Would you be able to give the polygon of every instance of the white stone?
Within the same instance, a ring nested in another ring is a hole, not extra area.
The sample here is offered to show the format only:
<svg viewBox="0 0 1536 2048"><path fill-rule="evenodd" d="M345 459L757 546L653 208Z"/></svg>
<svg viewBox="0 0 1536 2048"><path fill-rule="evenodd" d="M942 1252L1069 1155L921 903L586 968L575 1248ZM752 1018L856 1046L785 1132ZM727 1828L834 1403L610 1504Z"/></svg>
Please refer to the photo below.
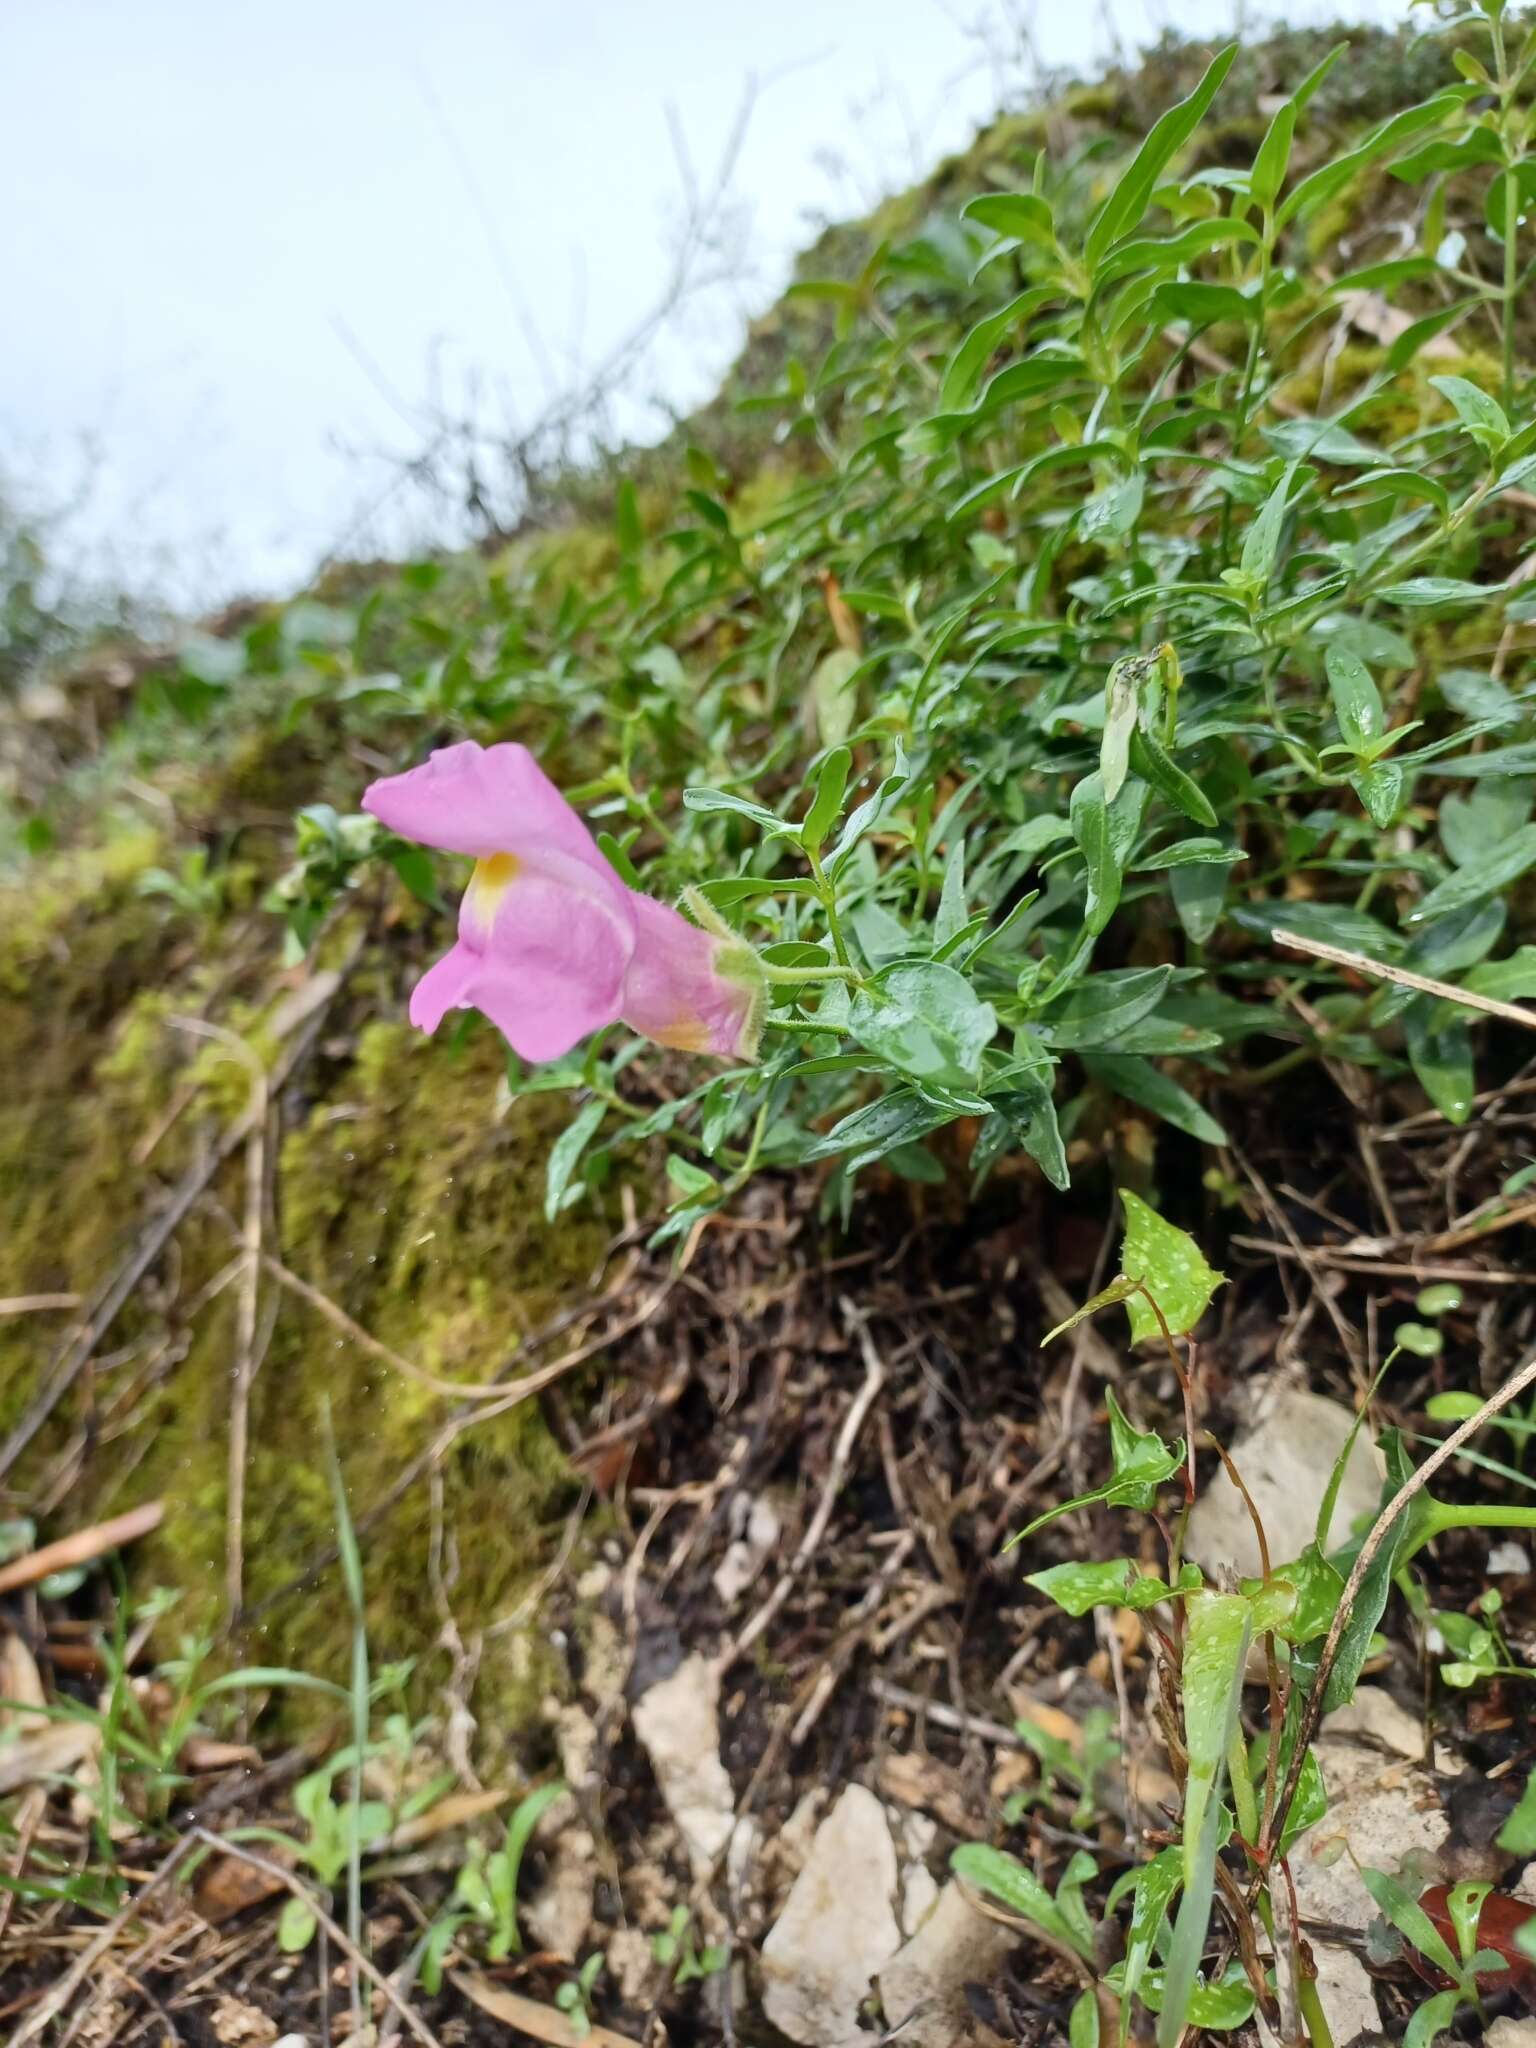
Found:
<svg viewBox="0 0 1536 2048"><path fill-rule="evenodd" d="M1485 2048L1536 2048L1536 2019L1504 2017L1491 2022L1485 2037Z"/></svg>
<svg viewBox="0 0 1536 2048"><path fill-rule="evenodd" d="M1293 1848L1289 1860L1302 1918L1330 1922L1362 1932L1377 1912L1356 1867L1369 1867L1397 1875L1407 1855L1434 1853L1445 1840L1447 1825L1430 1778L1405 1761L1394 1760L1354 1742L1320 1738L1315 1750L1329 1795L1329 1811ZM1349 1845L1343 1853L1333 1853L1340 1835Z"/></svg>
<svg viewBox="0 0 1536 2048"><path fill-rule="evenodd" d="M859 2014L874 1978L901 1946L893 1905L897 1884L896 1853L881 1803L868 1790L856 1785L847 1787L817 1832L808 1858L761 1950L765 2014L786 2036L807 2048L868 2048L875 2037L859 2025Z"/></svg>
<svg viewBox="0 0 1536 2048"><path fill-rule="evenodd" d="M782 1523L778 1510L766 1494L755 1498L738 1495L732 1503L731 1526L733 1539L714 1574L713 1582L724 1607L729 1608L752 1585L780 1539Z"/></svg>
<svg viewBox="0 0 1536 2048"><path fill-rule="evenodd" d="M718 1721L719 1667L697 1652L685 1659L670 1676L653 1685L632 1708L634 1732L647 1750L664 1800L677 1825L696 1872L702 1873L730 1840L734 1823L734 1792L721 1759Z"/></svg>
<svg viewBox="0 0 1536 2048"><path fill-rule="evenodd" d="M595 1839L586 1828L568 1825L561 1833L553 1849L547 1881L523 1912L524 1924L540 1948L574 1964L587 1936L593 1913L597 1867Z"/></svg>
<svg viewBox="0 0 1536 2048"><path fill-rule="evenodd" d="M967 1982L990 1986L1020 1938L1011 1929L979 1913L956 1882L947 1883L922 1925L880 1973L879 1985L887 2026L904 2048L967 2048L995 2037L971 2018L964 1995Z"/></svg>
<svg viewBox="0 0 1536 2048"><path fill-rule="evenodd" d="M1370 1740L1402 1756L1416 1760L1422 1759L1425 1749L1424 1731L1419 1721L1404 1709L1381 1686L1361 1685L1347 1704L1331 1713L1322 1723L1321 1733L1324 1738Z"/></svg>
<svg viewBox="0 0 1536 2048"><path fill-rule="evenodd" d="M1523 1545L1512 1540L1495 1543L1489 1551L1486 1568L1490 1576L1519 1576L1528 1575L1532 1568L1529 1554Z"/></svg>
<svg viewBox="0 0 1536 2048"><path fill-rule="evenodd" d="M1316 1520L1335 1463L1354 1424L1354 1415L1342 1405L1299 1388L1271 1386L1258 1397L1254 1424L1231 1443L1230 1454L1264 1525L1271 1561L1275 1566L1298 1557L1314 1537ZM1208 1567L1230 1564L1243 1576L1258 1576L1262 1566L1257 1539L1246 1505L1223 1467L1216 1470L1191 1511L1186 1548L1189 1556ZM1362 1430L1355 1438L1340 1485L1328 1536L1332 1545L1344 1541L1357 1517L1373 1515L1380 1499L1380 1461Z"/></svg>

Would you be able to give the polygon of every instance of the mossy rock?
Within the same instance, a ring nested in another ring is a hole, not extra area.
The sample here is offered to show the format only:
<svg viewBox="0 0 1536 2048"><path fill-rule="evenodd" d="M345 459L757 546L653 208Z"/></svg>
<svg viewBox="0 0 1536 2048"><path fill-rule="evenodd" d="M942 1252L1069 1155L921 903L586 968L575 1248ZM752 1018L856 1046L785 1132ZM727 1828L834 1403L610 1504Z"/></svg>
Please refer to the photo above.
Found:
<svg viewBox="0 0 1536 2048"><path fill-rule="evenodd" d="M351 1628L335 1571L301 1583L335 1543L327 1430L332 1432L363 1545L373 1658L417 1657L424 1700L446 1675L430 1654L442 1631L430 1560L465 1639L516 1613L557 1546L577 1486L536 1402L469 1424L403 1492L399 1480L443 1434L458 1405L389 1368L294 1294L264 1282L262 1324L270 1333L251 1397L243 1571L247 1626L229 1634L226 1599L230 1378L235 1362L237 1285L212 1289L236 1249L216 1209L191 1215L101 1344L98 1357L8 1477L24 1499L48 1477L83 1423L88 1439L62 1528L162 1496L167 1520L129 1559L134 1592L175 1592L166 1634L219 1638L224 1658L345 1677ZM279 1258L385 1345L443 1379L485 1382L506 1366L524 1335L585 1290L607 1234L601 1218L544 1220L544 1159L563 1118L553 1098L504 1099L500 1040L476 1019L460 1041L429 1043L398 1021L397 963L377 950L358 960L313 1057L281 1094L286 1129L274 1156L271 1246ZM0 1104L0 1225L6 1248L2 1292L91 1292L115 1267L184 1168L249 1100L249 1067L226 1046L190 1040L172 1019L213 1015L270 1065L281 1050L268 1036L278 934L257 915L198 929L133 890L157 849L148 840L49 880L13 903L0 958L0 1050L29 1086ZM475 1706L492 1726L515 1730L553 1675L527 1629L498 1636ZM26 1410L61 1331L58 1317L0 1320L0 1421L8 1430ZM209 1190L231 1216L243 1202L244 1156L234 1156ZM231 986L229 961L249 964Z"/></svg>

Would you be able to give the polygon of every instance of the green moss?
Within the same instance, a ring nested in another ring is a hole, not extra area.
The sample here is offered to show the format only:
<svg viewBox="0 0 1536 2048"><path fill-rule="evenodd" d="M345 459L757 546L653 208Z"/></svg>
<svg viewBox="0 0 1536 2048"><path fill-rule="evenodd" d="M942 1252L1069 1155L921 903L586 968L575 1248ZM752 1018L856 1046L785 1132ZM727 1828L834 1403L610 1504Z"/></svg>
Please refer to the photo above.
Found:
<svg viewBox="0 0 1536 2048"><path fill-rule="evenodd" d="M0 899L0 1054L30 1085L0 1099L0 1233L6 1245L6 1291L89 1293L113 1268L198 1146L247 1106L249 1070L224 1044L198 1044L173 1026L178 1015L214 1017L268 1059L276 932L234 916L197 930L132 888L159 848L150 838L49 864L27 895ZM605 1234L600 1220L543 1221L544 1158L562 1106L551 1097L497 1104L503 1054L493 1032L477 1024L457 1049L376 1017L398 979L381 959L364 959L347 988L358 1024L343 1016L304 1080L314 1091L273 1161L277 1251L284 1261L389 1347L443 1378L485 1382L506 1365L524 1335L585 1284ZM251 1402L244 1561L252 1630L227 1653L340 1677L346 1671L350 1628L334 1572L311 1589L293 1589L335 1539L325 1439L329 1413L364 1551L374 1658L420 1656L424 1700L445 1675L429 1656L442 1622L429 1594L434 1490L425 1477L370 1521L404 1472L439 1436L456 1405L389 1368L294 1295L267 1290L275 1319ZM97 1513L164 1496L167 1521L131 1558L135 1586L176 1590L171 1631L219 1632L225 1621L229 1380L235 1349L236 1287L199 1302L235 1249L216 1215L196 1213L115 1324L89 1395L103 1430L79 1485ZM573 1477L535 1402L470 1426L438 1458L441 1552L454 1614L466 1636L512 1614L550 1558L574 1495ZM488 1723L511 1732L558 1675L534 1637L520 1628L495 1634L476 1700ZM1 1322L0 1427L23 1412L60 1332L58 1319L37 1316ZM79 1417L84 1382L35 1442L14 1476L23 1493L47 1471ZM243 1158L233 1159L213 1190L233 1215L243 1200Z"/></svg>

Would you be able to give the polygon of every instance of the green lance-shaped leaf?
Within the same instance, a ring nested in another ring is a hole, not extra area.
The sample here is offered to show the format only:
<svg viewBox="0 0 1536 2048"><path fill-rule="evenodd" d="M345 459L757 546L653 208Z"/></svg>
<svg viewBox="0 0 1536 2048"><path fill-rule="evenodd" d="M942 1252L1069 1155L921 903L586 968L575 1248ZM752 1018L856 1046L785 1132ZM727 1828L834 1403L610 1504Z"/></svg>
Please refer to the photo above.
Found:
<svg viewBox="0 0 1536 2048"><path fill-rule="evenodd" d="M1207 1930L1221 1830L1220 1786L1226 1757L1236 1731L1244 1667L1252 1631L1251 1603L1243 1596L1207 1593L1191 1598L1187 1610L1182 1669L1185 1733L1188 1761L1183 1822L1184 1893L1169 1953L1157 2039L1160 2048L1173 2048L1183 2035L1190 1995L1194 1991Z"/></svg>
<svg viewBox="0 0 1536 2048"><path fill-rule="evenodd" d="M1369 758L1373 756L1385 731L1385 722L1381 697L1368 668L1357 656L1341 646L1330 646L1324 658L1335 712L1344 741L1359 755Z"/></svg>
<svg viewBox="0 0 1536 2048"><path fill-rule="evenodd" d="M819 772L815 792L800 831L800 843L807 852L816 853L834 825L840 812L846 791L852 755L846 746L837 745L827 754Z"/></svg>
<svg viewBox="0 0 1536 2048"><path fill-rule="evenodd" d="M976 1843L962 1845L952 1853L950 1866L955 1875L999 1902L1010 1911L1040 1928L1059 1943L1091 1962L1093 1947L1085 1942L1038 1879L1018 1859L1003 1851Z"/></svg>
<svg viewBox="0 0 1536 2048"><path fill-rule="evenodd" d="M1189 98L1167 110L1148 134L1134 160L1099 209L1086 237L1085 254L1090 270L1096 267L1115 240L1138 224L1165 169L1198 127L1237 54L1235 43L1218 54Z"/></svg>

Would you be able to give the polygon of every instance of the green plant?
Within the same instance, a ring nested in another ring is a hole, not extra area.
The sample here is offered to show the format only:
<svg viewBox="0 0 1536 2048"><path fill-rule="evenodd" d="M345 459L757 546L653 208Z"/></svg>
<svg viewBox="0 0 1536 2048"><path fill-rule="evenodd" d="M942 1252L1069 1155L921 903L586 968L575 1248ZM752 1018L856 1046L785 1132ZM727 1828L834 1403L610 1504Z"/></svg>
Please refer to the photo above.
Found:
<svg viewBox="0 0 1536 2048"><path fill-rule="evenodd" d="M454 1896L487 1931L486 1954L491 1961L501 1961L522 1947L516 1912L518 1881L523 1855L540 1818L565 1791L564 1782L556 1780L526 1795L517 1805L509 1821L502 1846L488 1855L476 1847L457 1878Z"/></svg>
<svg viewBox="0 0 1536 2048"><path fill-rule="evenodd" d="M1004 1819L1015 1823L1034 1804L1049 1797L1057 1786L1065 1787L1074 1800L1067 1823L1071 1828L1084 1828L1098 1808L1098 1790L1102 1777L1120 1757L1120 1744L1114 1739L1115 1716L1106 1709L1091 1709L1082 1722L1080 1747L1023 1717L1015 1721L1015 1732L1041 1762L1041 1784L1010 1794L1004 1806Z"/></svg>
<svg viewBox="0 0 1536 2048"><path fill-rule="evenodd" d="M652 1954L658 1963L672 1970L672 1981L675 1988L718 1974L729 1966L730 1948L719 1944L707 1944L700 1948L696 1944L690 1911L686 1905L678 1905L671 1913L667 1927L651 1937Z"/></svg>
<svg viewBox="0 0 1536 2048"><path fill-rule="evenodd" d="M1163 1676L1152 1696L1182 1793L1176 1843L1117 1883L1105 1908L1132 1901L1125 1961L1101 1976L1093 1928L1080 1896L1093 1861L1074 1857L1055 1897L1006 1853L978 1845L956 1852L955 1872L1003 1901L1073 1957L1089 1980L1074 2016L1074 2039L1093 2040L1105 2008L1117 2014L1120 2041L1128 2039L1134 2000L1156 2013L1159 2048L1173 2048L1188 2024L1235 2027L1261 2008L1272 2027L1285 2015L1319 2048L1330 2039L1314 1984L1278 1926L1293 1907L1283 1873L1290 1846L1327 1810L1327 1790L1310 1742L1320 1716L1352 1697L1395 1583L1424 1544L1449 1527L1536 1525L1536 1510L1442 1503L1421 1483L1395 1429L1378 1438L1387 1473L1375 1526L1335 1546L1330 1537L1334 1505L1354 1434L1339 1455L1319 1509L1314 1540L1295 1559L1271 1559L1259 1528L1265 1570L1259 1579L1213 1583L1183 1556L1184 1531L1196 1489L1192 1447L1136 1428L1106 1391L1112 1470L1099 1488L1048 1510L1014 1540L1024 1542L1074 1510L1097 1504L1154 1515L1169 1557L1161 1577L1130 1556L1092 1562L1074 1558L1028 1573L1026 1581L1073 1616L1119 1606L1147 1616ZM1221 1281L1190 1241L1130 1196L1119 1275L1061 1327L1115 1304L1126 1307L1133 1337L1161 1341L1180 1381L1189 1385L1176 1340L1194 1327ZM1458 1685L1506 1668L1508 1652L1492 1623L1497 1594L1451 1643L1465 1654L1445 1675ZM1268 1679L1265 1723L1249 1743L1241 1719L1243 1677L1251 1650L1260 1650ZM1206 1967L1214 1910L1225 1937L1213 1978ZM1501 1390L1509 1399L1536 1375L1533 1362ZM1396 1880L1381 1878L1372 1896L1398 1898ZM1431 2005L1437 2016L1470 1993L1459 1977L1451 2006ZM1178 1506L1159 1513L1161 1493L1174 1486ZM1267 1936L1269 1962L1254 1935ZM1443 1463L1456 1439L1435 1455Z"/></svg>
<svg viewBox="0 0 1536 2048"><path fill-rule="evenodd" d="M202 919L215 919L224 908L229 880L224 873L211 867L207 848L195 847L184 854L175 873L160 866L150 867L142 873L136 886L139 895L163 898L184 915Z"/></svg>
<svg viewBox="0 0 1536 2048"><path fill-rule="evenodd" d="M1510 1964L1505 1956L1479 1946L1479 1927L1483 1906L1493 1887L1485 1883L1460 1883L1445 1892L1444 1913L1454 1936L1454 1950L1413 1892L1396 1879L1378 1870L1366 1869L1360 1874L1385 1921L1435 1970L1450 1980L1450 1987L1421 2002L1404 2034L1404 2048L1427 2048L1451 2025L1462 2006L1471 2006L1482 2020L1481 1975L1507 1976Z"/></svg>
<svg viewBox="0 0 1536 2048"><path fill-rule="evenodd" d="M594 1986L605 1965L605 1952L598 1950L584 1962L575 1976L566 1978L556 1989L554 1999L556 2006L565 2014L572 2033L578 2038L584 2038L591 2032L594 2023L591 1998Z"/></svg>
<svg viewBox="0 0 1536 2048"><path fill-rule="evenodd" d="M510 1061L509 1087L569 1094L573 1122L549 1164L551 1214L603 1188L620 1152L664 1141L672 1199L659 1236L680 1241L763 1170L824 1166L827 1212L847 1214L857 1178L875 1166L925 1181L959 1168L977 1185L1019 1153L1063 1188L1069 1139L1102 1131L1119 1103L1154 1126L1218 1145L1222 1107L1321 1057L1416 1079L1451 1122L1470 1113L1479 1011L1536 993L1536 946L1522 942L1522 884L1536 864L1528 629L1536 604L1507 573L1536 453L1520 350L1533 39L1493 1L1448 26L1441 88L1379 120L1342 153L1307 128L1344 45L1299 77L1249 161L1212 162L1203 126L1235 58L1223 51L1112 177L1096 154L1020 161L1018 189L983 194L870 251L855 275L799 281L775 385L743 401L779 418L792 453L776 492L759 496L702 445L686 451L686 482L658 505L621 480L609 525L567 577L556 549L514 551L477 587L418 564L305 654L291 716L339 724L406 760L424 735L527 735L588 817L619 876L659 897L688 899L757 948L774 986L759 1059L661 1086L652 1054L610 1031L536 1071ZM421 902L436 902L443 864L358 819L312 807L300 816L300 861L273 898L306 945L332 905L390 861ZM1402 331L1318 371L1318 342L1367 293L1386 300ZM1347 216L1358 260L1323 274L1312 238ZM268 631L252 661L293 665L294 642ZM958 1148L937 1135L965 1118L974 1133Z"/></svg>

